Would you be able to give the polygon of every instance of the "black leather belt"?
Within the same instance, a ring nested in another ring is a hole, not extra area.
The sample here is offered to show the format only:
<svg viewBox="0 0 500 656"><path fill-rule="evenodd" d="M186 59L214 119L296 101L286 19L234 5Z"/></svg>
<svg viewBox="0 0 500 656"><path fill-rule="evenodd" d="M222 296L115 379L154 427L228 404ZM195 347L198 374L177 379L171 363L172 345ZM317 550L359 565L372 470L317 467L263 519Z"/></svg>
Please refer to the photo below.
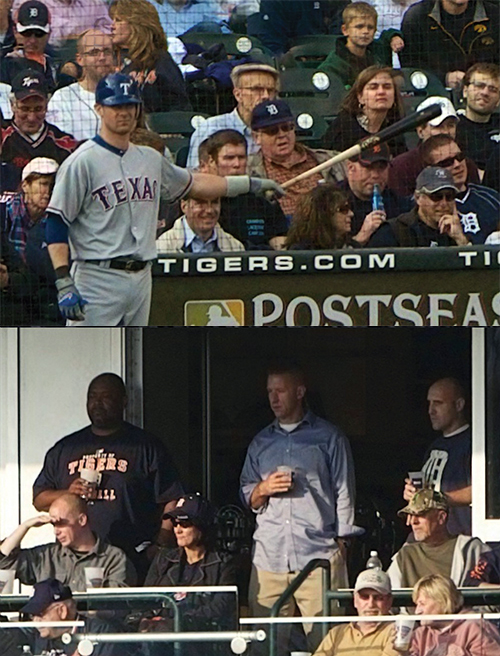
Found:
<svg viewBox="0 0 500 656"><path fill-rule="evenodd" d="M135 272L143 270L149 263L148 261L141 261L133 259L117 258L109 260L87 260L84 262L89 263L106 268L114 269L123 270L131 272Z"/></svg>

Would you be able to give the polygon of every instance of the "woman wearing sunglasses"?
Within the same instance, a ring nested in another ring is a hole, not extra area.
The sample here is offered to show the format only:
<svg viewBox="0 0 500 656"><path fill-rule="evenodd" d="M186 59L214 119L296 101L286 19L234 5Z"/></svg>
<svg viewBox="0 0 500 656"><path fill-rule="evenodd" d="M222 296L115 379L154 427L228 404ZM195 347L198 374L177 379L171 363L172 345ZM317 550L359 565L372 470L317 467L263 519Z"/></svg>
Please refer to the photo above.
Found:
<svg viewBox="0 0 500 656"><path fill-rule="evenodd" d="M347 195L330 183L324 183L319 185L299 199L287 237L287 248L294 250L308 250L339 249L358 245L351 239L351 222L354 214L349 204Z"/></svg>
<svg viewBox="0 0 500 656"><path fill-rule="evenodd" d="M164 516L171 518L177 543L177 548L161 548L153 560L145 581L145 586L211 586L236 584L236 569L231 558L215 551L215 511L209 501L198 494L189 494L179 500L175 508ZM236 600L235 595L230 593L199 593L187 594L183 592L174 596L178 606L180 617L181 630L210 630L216 624L219 628L235 626ZM172 616L167 607L160 612L141 619L140 630L145 632L156 631L170 631L174 628ZM196 645L191 648L188 653L196 653ZM206 645L199 644L206 652Z"/></svg>

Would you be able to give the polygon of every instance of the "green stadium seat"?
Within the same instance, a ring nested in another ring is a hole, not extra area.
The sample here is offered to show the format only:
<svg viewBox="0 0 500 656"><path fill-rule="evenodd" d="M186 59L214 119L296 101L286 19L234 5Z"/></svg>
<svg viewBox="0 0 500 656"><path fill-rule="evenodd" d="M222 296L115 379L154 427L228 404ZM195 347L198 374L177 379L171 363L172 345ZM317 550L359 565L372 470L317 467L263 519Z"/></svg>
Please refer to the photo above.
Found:
<svg viewBox="0 0 500 656"><path fill-rule="evenodd" d="M302 68L315 69L323 62L335 47L335 41L327 41L319 40L317 42L313 41L307 41L301 44L295 45L286 52L282 57L279 62L280 69L284 69L298 67ZM337 37L333 37L335 40Z"/></svg>
<svg viewBox="0 0 500 656"><path fill-rule="evenodd" d="M280 89L279 96L289 104L293 111L301 111L307 109L330 120L337 115L341 101L347 92L342 81L336 76L331 76L325 73L303 68L292 68L281 71L280 78Z"/></svg>
<svg viewBox="0 0 500 656"><path fill-rule="evenodd" d="M312 148L317 148L321 147L322 138L328 127L328 123L322 115L309 110L298 111L293 110L295 118L297 140Z"/></svg>
<svg viewBox="0 0 500 656"><path fill-rule="evenodd" d="M187 159L187 151L191 135L199 124L203 122L209 115L191 111L173 111L169 112L149 113L146 118L146 122L149 128L161 135L164 139L166 144L172 153L175 161L178 162L182 152L185 153Z"/></svg>
<svg viewBox="0 0 500 656"><path fill-rule="evenodd" d="M184 44L197 44L207 50L214 45L222 43L224 45L227 55L231 58L248 56L255 60L274 66L275 60L272 52L268 49L255 37L244 34L234 34L195 32L190 32L180 37Z"/></svg>

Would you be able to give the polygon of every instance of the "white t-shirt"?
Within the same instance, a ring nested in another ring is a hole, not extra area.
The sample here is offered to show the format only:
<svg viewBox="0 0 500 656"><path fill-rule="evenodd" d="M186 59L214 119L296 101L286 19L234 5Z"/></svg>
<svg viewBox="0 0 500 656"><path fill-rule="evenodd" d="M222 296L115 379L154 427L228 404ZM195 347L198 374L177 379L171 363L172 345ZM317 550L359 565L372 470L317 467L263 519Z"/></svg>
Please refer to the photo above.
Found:
<svg viewBox="0 0 500 656"><path fill-rule="evenodd" d="M84 89L78 82L55 91L49 102L46 120L66 132L72 135L78 140L92 139L98 132L100 127L100 118L94 109L95 101L95 93Z"/></svg>

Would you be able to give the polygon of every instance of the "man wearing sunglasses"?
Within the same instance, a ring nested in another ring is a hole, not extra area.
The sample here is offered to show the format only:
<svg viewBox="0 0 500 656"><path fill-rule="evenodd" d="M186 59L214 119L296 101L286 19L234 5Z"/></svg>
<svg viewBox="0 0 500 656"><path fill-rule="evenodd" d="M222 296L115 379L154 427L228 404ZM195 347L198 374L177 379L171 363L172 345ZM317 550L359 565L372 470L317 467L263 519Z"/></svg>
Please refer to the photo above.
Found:
<svg viewBox="0 0 500 656"><path fill-rule="evenodd" d="M55 60L55 50L48 45L50 33L50 16L45 4L37 0L28 0L20 6L15 23L15 35L17 46L3 58L0 74L0 80L10 85L17 74L24 69L30 68L44 75L47 87L51 92L55 87L57 64Z"/></svg>
<svg viewBox="0 0 500 656"><path fill-rule="evenodd" d="M490 233L497 229L498 221L500 214L500 194L496 191L487 187L469 182L465 155L455 141L447 135L437 135L427 140L422 149L422 157L426 166L437 166L448 170L451 174L458 190L456 205L464 233L470 242L476 244L483 244Z"/></svg>
<svg viewBox="0 0 500 656"><path fill-rule="evenodd" d="M259 152L249 156L247 170L250 175L273 180L281 184L308 170L332 157L334 152L326 150L312 149L297 142L295 131L295 119L289 105L281 99L266 100L256 105L252 113L251 126L255 142L259 147ZM315 174L291 187L279 201L285 215L291 220L298 198L314 188L320 180L339 182L345 178L344 166L335 165L319 173Z"/></svg>
<svg viewBox="0 0 500 656"><path fill-rule="evenodd" d="M425 168L418 176L416 185L415 198L416 205L411 211L385 223L376 231L368 243L368 247L413 247L466 246L470 244L469 239L465 236L456 207L455 200L459 190L455 184L452 174L446 169L434 166Z"/></svg>

